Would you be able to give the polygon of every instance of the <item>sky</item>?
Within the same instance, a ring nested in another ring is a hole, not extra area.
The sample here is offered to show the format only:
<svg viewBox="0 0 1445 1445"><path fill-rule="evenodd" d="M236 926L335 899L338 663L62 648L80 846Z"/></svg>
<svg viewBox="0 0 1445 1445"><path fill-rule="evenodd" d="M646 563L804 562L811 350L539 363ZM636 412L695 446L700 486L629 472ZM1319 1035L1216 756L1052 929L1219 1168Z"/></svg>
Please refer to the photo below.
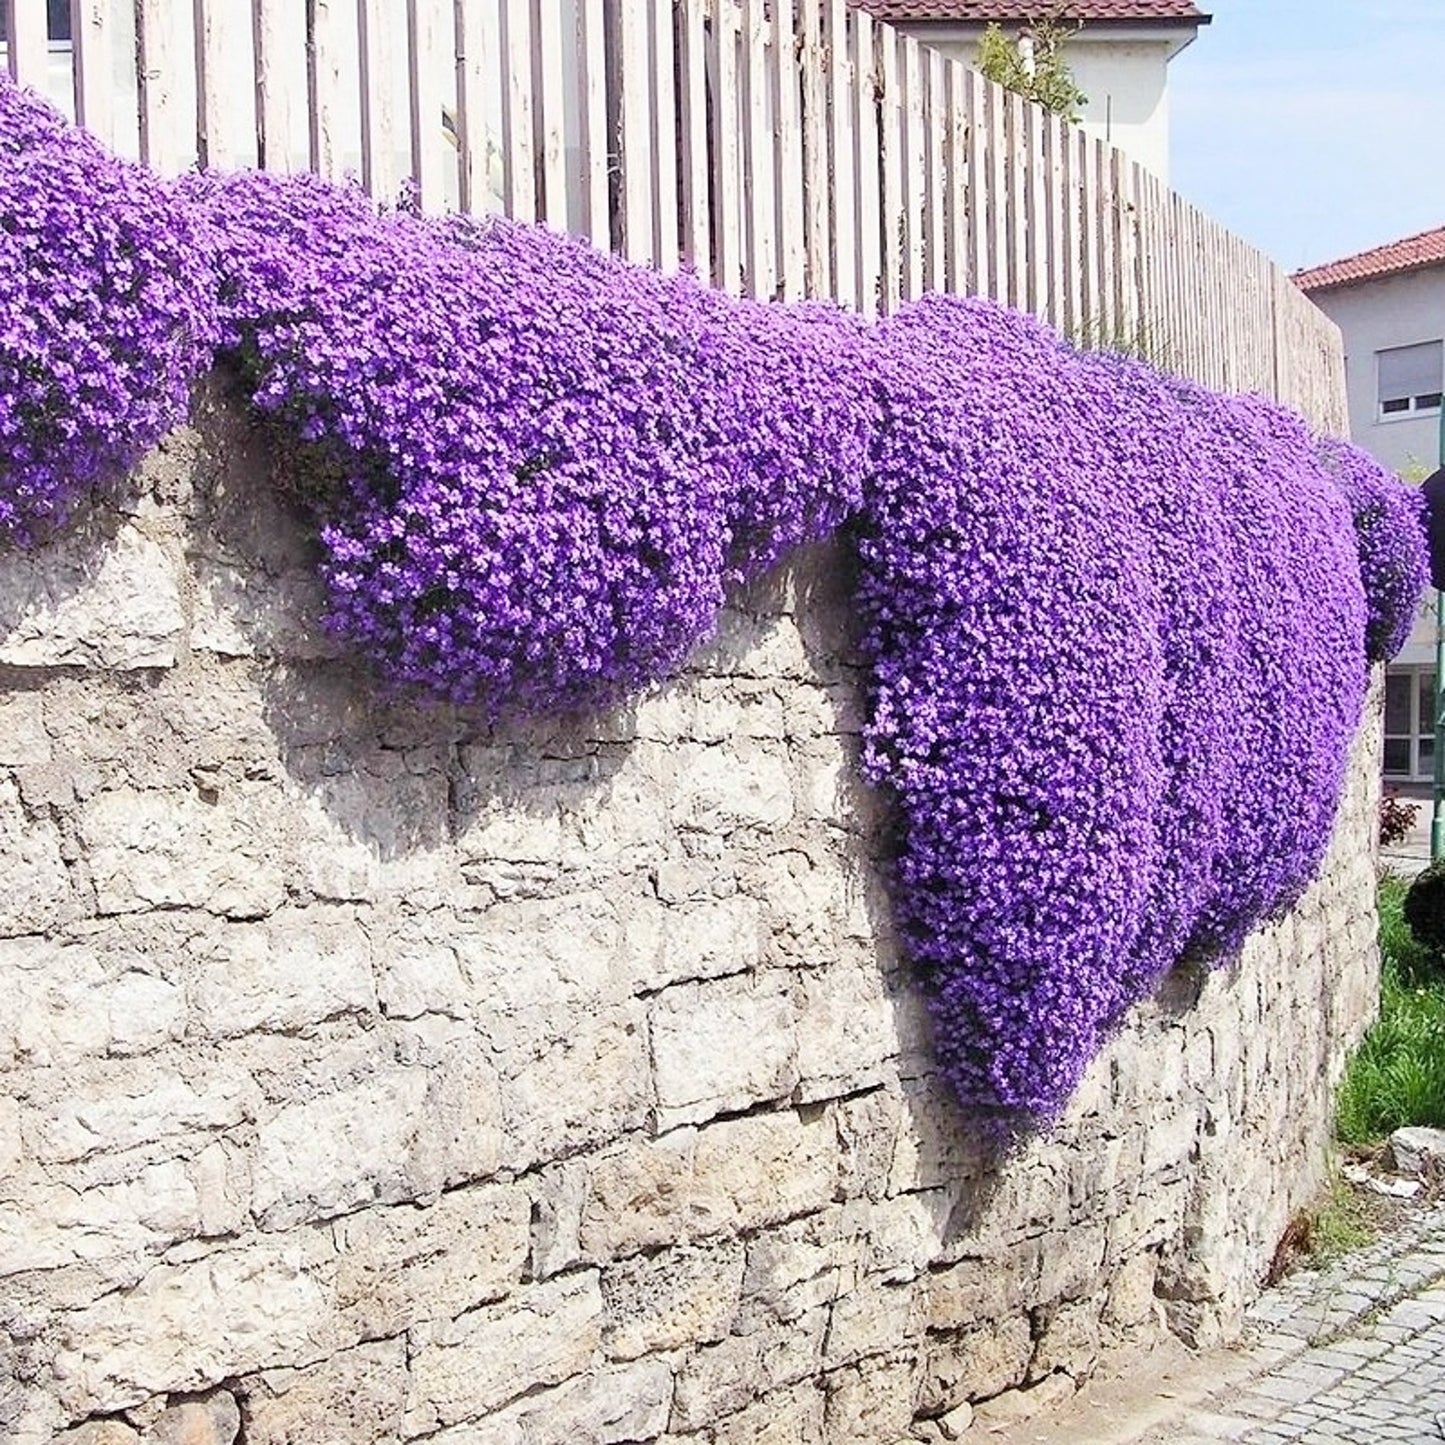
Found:
<svg viewBox="0 0 1445 1445"><path fill-rule="evenodd" d="M1445 223L1445 0L1196 0L1214 19L1170 65L1171 185L1289 270L1340 258Z"/></svg>

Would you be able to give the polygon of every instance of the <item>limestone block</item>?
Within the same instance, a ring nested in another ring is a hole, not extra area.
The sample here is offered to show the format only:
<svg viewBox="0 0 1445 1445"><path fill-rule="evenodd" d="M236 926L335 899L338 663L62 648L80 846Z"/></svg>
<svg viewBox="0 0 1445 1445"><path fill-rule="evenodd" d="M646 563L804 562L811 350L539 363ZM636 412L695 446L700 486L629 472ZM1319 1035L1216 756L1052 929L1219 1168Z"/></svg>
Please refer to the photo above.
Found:
<svg viewBox="0 0 1445 1445"><path fill-rule="evenodd" d="M366 934L349 915L339 910L311 909L286 911L262 924L229 926L214 930L196 946L197 969L191 995L193 1016L200 1029L212 1037L232 1037L265 1029L294 1030L344 1014L373 1014L377 1006L373 985L370 947Z"/></svg>
<svg viewBox="0 0 1445 1445"><path fill-rule="evenodd" d="M588 1196L589 1182L587 1166L582 1160L567 1160L535 1172L531 1211L531 1238L529 1270L532 1279L545 1280L582 1262L581 1228L583 1210Z"/></svg>
<svg viewBox="0 0 1445 1445"><path fill-rule="evenodd" d="M817 972L805 972L801 979L803 994L798 1017L798 1063L801 1082L799 1097L806 1100L853 1094L879 1083L886 1077L886 1065L898 1050L891 1003L876 965L840 965Z"/></svg>
<svg viewBox="0 0 1445 1445"><path fill-rule="evenodd" d="M0 568L0 664L25 668L80 666L121 671L174 666L184 619L176 564L159 544L128 527L89 554L63 540L34 552L9 552Z"/></svg>
<svg viewBox="0 0 1445 1445"><path fill-rule="evenodd" d="M694 1158L693 1216L705 1224L714 1220L719 1228L742 1231L786 1220L823 1208L833 1199L836 1181L835 1140L831 1122L822 1114L803 1117L791 1110L715 1122L699 1132Z"/></svg>
<svg viewBox="0 0 1445 1445"><path fill-rule="evenodd" d="M122 1420L103 1420L89 1422L51 1437L50 1445L140 1445L141 1437Z"/></svg>
<svg viewBox="0 0 1445 1445"><path fill-rule="evenodd" d="M810 1381L820 1375L829 1311L818 1308L789 1323L742 1334L733 1334L716 1344L689 1353L682 1362L677 1375L670 1426L674 1433L685 1433L704 1428L724 1416L742 1411L761 1395L805 1380Z"/></svg>
<svg viewBox="0 0 1445 1445"><path fill-rule="evenodd" d="M614 1445L654 1439L666 1430L673 1389L671 1366L663 1359L647 1359L619 1368L599 1370L528 1399L511 1412L520 1424L525 1445Z"/></svg>
<svg viewBox="0 0 1445 1445"><path fill-rule="evenodd" d="M769 833L777 831L793 818L794 808L791 779L782 757L759 746L742 751L720 746L690 749L676 779L671 814L675 827L728 837L739 831Z"/></svg>
<svg viewBox="0 0 1445 1445"><path fill-rule="evenodd" d="M889 1087L877 1089L835 1102L832 1107L838 1136L840 1172L840 1196L847 1199L862 1197L877 1199L886 1193L900 1125L902 1108L900 1094L895 1082Z"/></svg>
<svg viewBox="0 0 1445 1445"><path fill-rule="evenodd" d="M393 1339L360 1345L303 1368L265 1371L246 1380L246 1445L305 1445L324 1440L325 1445L380 1445L396 1439L404 1406L408 1378L405 1340Z"/></svg>
<svg viewBox="0 0 1445 1445"><path fill-rule="evenodd" d="M521 1281L528 1254L530 1229L528 1197L519 1186L481 1186L450 1191L429 1207L370 1208L338 1220L333 1227L336 1246L336 1307L362 1337L375 1338L398 1335L420 1321L453 1319L482 1304L499 1300Z"/></svg>
<svg viewBox="0 0 1445 1445"><path fill-rule="evenodd" d="M1075 1382L1066 1374L1056 1374L1027 1389L1011 1389L974 1407L974 1420L983 1432L996 1432L1010 1425L1034 1418L1048 1411L1057 1409L1071 1400L1075 1393Z"/></svg>
<svg viewBox="0 0 1445 1445"><path fill-rule="evenodd" d="M833 1302L842 1284L862 1262L864 1243L858 1236L843 1231L843 1209L835 1207L760 1232L749 1239L739 1313L740 1327L748 1331L764 1328L772 1322L787 1323Z"/></svg>
<svg viewBox="0 0 1445 1445"><path fill-rule="evenodd" d="M583 1017L565 1037L542 1051L500 1086L509 1162L518 1169L594 1144L607 1142L643 1125L649 1106L645 1029L642 1005L631 1002L595 1017Z"/></svg>
<svg viewBox="0 0 1445 1445"><path fill-rule="evenodd" d="M1445 1158L1445 1130L1420 1127L1407 1127L1394 1130L1389 1139L1389 1149L1396 1172L1406 1174L1422 1173L1429 1162Z"/></svg>
<svg viewBox="0 0 1445 1445"><path fill-rule="evenodd" d="M721 1113L735 1111L787 1096L798 1081L793 986L789 975L773 973L757 977L751 975L668 988L653 1003L650 1020L658 1125L665 1130L680 1124L706 1121Z"/></svg>
<svg viewBox="0 0 1445 1445"><path fill-rule="evenodd" d="M958 1336L932 1337L927 1348L917 1404L921 1414L939 1415L965 1402L987 1398L1019 1385L1025 1378L1034 1347L1028 1317L1013 1316Z"/></svg>
<svg viewBox="0 0 1445 1445"><path fill-rule="evenodd" d="M10 1097L0 1097L0 1196L4 1195L6 1183L18 1173L24 1154L21 1133L21 1111L19 1101Z"/></svg>
<svg viewBox="0 0 1445 1445"><path fill-rule="evenodd" d="M249 1214L250 1190L249 1157L237 1144L218 1142L201 1151L186 1166L198 1213L198 1233L213 1237L240 1233Z"/></svg>
<svg viewBox="0 0 1445 1445"><path fill-rule="evenodd" d="M419 919L404 916L387 919L379 938L375 956L379 1005L387 1017L415 1019L431 1013L460 1019L469 1017L470 994L463 975L455 938L448 935L455 922L445 915L439 924L426 915Z"/></svg>
<svg viewBox="0 0 1445 1445"><path fill-rule="evenodd" d="M0 979L8 1005L0 1030L0 1059L39 1065L53 1065L104 1053L110 1043L110 1019L101 991L105 986L105 973L94 953L83 945L66 948L49 940L28 939L0 939Z"/></svg>
<svg viewBox="0 0 1445 1445"><path fill-rule="evenodd" d="M869 1255L867 1267L889 1281L912 1281L940 1257L950 1232L956 1197L952 1191L934 1189L890 1198L871 1203L861 1212L866 1221Z"/></svg>
<svg viewBox="0 0 1445 1445"><path fill-rule="evenodd" d="M942 1439L952 1441L961 1439L974 1423L975 1413L971 1404L966 1402L936 1419Z"/></svg>
<svg viewBox="0 0 1445 1445"><path fill-rule="evenodd" d="M197 560L190 644L193 650L230 658L259 656L309 660L344 656L343 646L324 632L318 621L324 606L323 587L314 568L291 568L278 575L260 570L252 559L236 564L203 557Z"/></svg>
<svg viewBox="0 0 1445 1445"><path fill-rule="evenodd" d="M135 967L125 972L102 990L108 1021L109 1051L116 1054L138 1054L155 1049L180 1037L185 1027L186 1000L183 990L175 983Z"/></svg>
<svg viewBox="0 0 1445 1445"><path fill-rule="evenodd" d="M282 840L286 832L280 797L259 785L240 785L222 792L214 804L188 794L171 794L122 788L99 794L87 802L80 819L82 842L89 860L100 913L132 913L160 907L190 907L234 918L257 918L277 910L285 896Z"/></svg>
<svg viewBox="0 0 1445 1445"><path fill-rule="evenodd" d="M479 922L460 929L456 947L470 1002L488 1036L502 1053L520 1053L542 1042L564 1037L578 1015L629 996L623 933L612 898L592 891L559 899L528 900L488 911Z"/></svg>
<svg viewBox="0 0 1445 1445"><path fill-rule="evenodd" d="M405 1433L416 1435L483 1416L537 1388L558 1384L589 1369L600 1351L603 1303L596 1271L562 1277L519 1291L501 1304L475 1310L454 1323L441 1326L413 1351L411 1381L404 1422Z"/></svg>
<svg viewBox="0 0 1445 1445"><path fill-rule="evenodd" d="M251 1077L234 1066L185 1064L183 1075L179 1070L183 1061L142 1058L87 1065L65 1071L64 1091L56 1101L41 1108L25 1127L33 1156L46 1164L84 1159L99 1152L124 1150L201 1132L227 1128L255 1116L260 1096Z"/></svg>
<svg viewBox="0 0 1445 1445"><path fill-rule="evenodd" d="M235 1398L228 1391L216 1391L198 1400L189 1400L167 1408L142 1434L142 1445L233 1445L240 1430L241 1418Z"/></svg>
<svg viewBox="0 0 1445 1445"><path fill-rule="evenodd" d="M690 901L638 911L628 921L627 949L635 991L658 991L670 984L749 972L758 969L764 956L760 910L756 900L740 894L725 898Z"/></svg>
<svg viewBox="0 0 1445 1445"><path fill-rule="evenodd" d="M1053 1313L1035 1345L1034 1358L1030 1366L1029 1379L1036 1382L1058 1370L1080 1382L1091 1374L1097 1361L1100 1347L1099 1300L1092 1299L1063 1304Z"/></svg>
<svg viewBox="0 0 1445 1445"><path fill-rule="evenodd" d="M341 1214L371 1202L399 1203L423 1193L414 1180L411 1166L422 1107L427 1095L428 1075L423 1068L392 1068L338 1092L288 1105L259 1122L253 1181L253 1213L264 1229L283 1229L305 1220Z"/></svg>
<svg viewBox="0 0 1445 1445"><path fill-rule="evenodd" d="M96 1264L118 1280L128 1279L142 1267L140 1257L201 1233L202 1222L196 1192L181 1161L172 1159L145 1166L132 1179L79 1191L68 1184L32 1183L25 1190L18 1205L0 1204L0 1277L31 1269L57 1269L76 1264Z"/></svg>
<svg viewBox="0 0 1445 1445"><path fill-rule="evenodd" d="M132 1290L106 1295L63 1319L53 1370L61 1403L75 1415L117 1411L161 1394L199 1392L227 1379L267 1368L312 1360L352 1342L329 1308L330 1245L312 1234L294 1238L247 1242L182 1263L155 1265Z"/></svg>
<svg viewBox="0 0 1445 1445"><path fill-rule="evenodd" d="M1154 1304L1154 1286L1159 1258L1152 1252L1140 1251L1127 1259L1116 1269L1109 1283L1104 1320L1115 1327L1130 1328L1142 1324L1152 1316Z"/></svg>
<svg viewBox="0 0 1445 1445"><path fill-rule="evenodd" d="M910 1432L912 1421L912 1365L908 1357L870 1360L858 1367L832 1371L827 1377L826 1428L825 1437L829 1445L875 1445L905 1438Z"/></svg>
<svg viewBox="0 0 1445 1445"><path fill-rule="evenodd" d="M694 1191L693 1170L697 1130L685 1127L653 1140L635 1136L597 1156L592 1163L590 1191L583 1201L579 1226L579 1245L584 1257L600 1261L623 1258L639 1251L689 1239L690 1201Z"/></svg>
<svg viewBox="0 0 1445 1445"><path fill-rule="evenodd" d="M1010 1269L1006 1260L995 1258L965 1258L945 1268L932 1271L924 1278L921 1306L925 1324L932 1330L958 1330L979 1326L993 1320L1024 1312L1028 1303L1027 1282L1018 1269Z"/></svg>
<svg viewBox="0 0 1445 1445"><path fill-rule="evenodd" d="M294 834L299 873L316 896L336 900L399 900L416 909L444 908L462 890L463 875L449 837L449 797L445 770L410 772L401 755L377 748L350 750L325 738L314 749L322 755L310 765L319 776L307 777L306 787L288 784L286 821Z"/></svg>
<svg viewBox="0 0 1445 1445"><path fill-rule="evenodd" d="M8 767L38 767L50 762L52 754L52 743L45 726L43 693L39 691L9 691L0 697L0 765Z"/></svg>
<svg viewBox="0 0 1445 1445"><path fill-rule="evenodd" d="M832 1306L824 1362L829 1369L855 1362L862 1357L901 1350L907 1345L914 1313L913 1290L908 1284L891 1284L870 1275L841 1290Z"/></svg>
<svg viewBox="0 0 1445 1445"><path fill-rule="evenodd" d="M818 1383L808 1381L780 1391L773 1391L738 1413L718 1423L713 1432L714 1445L827 1445L824 1432L825 1396Z"/></svg>
<svg viewBox="0 0 1445 1445"><path fill-rule="evenodd" d="M7 777L0 780L0 937L43 933L63 917L72 904L71 880L62 857L60 832L50 816L27 817L14 782Z"/></svg>
<svg viewBox="0 0 1445 1445"><path fill-rule="evenodd" d="M1045 1303L1062 1300L1074 1300L1093 1295L1101 1284L1111 1222L1103 1217L1076 1223L1054 1234L1043 1236L1030 1244L1037 1262L1032 1272L1032 1289L1037 1300Z"/></svg>
<svg viewBox="0 0 1445 1445"><path fill-rule="evenodd" d="M609 1358L628 1361L650 1352L689 1348L701 1343L714 1343L727 1335L736 1317L741 1292L744 1254L741 1242L704 1249L681 1247L652 1256L638 1256L603 1271L602 1288L606 1312L603 1340Z"/></svg>
<svg viewBox="0 0 1445 1445"><path fill-rule="evenodd" d="M504 1141L501 1094L495 1068L474 1035L465 1034L458 1040L421 1057L429 1077L426 1100L418 1120L412 1165L418 1195L484 1179L496 1173L502 1162Z"/></svg>

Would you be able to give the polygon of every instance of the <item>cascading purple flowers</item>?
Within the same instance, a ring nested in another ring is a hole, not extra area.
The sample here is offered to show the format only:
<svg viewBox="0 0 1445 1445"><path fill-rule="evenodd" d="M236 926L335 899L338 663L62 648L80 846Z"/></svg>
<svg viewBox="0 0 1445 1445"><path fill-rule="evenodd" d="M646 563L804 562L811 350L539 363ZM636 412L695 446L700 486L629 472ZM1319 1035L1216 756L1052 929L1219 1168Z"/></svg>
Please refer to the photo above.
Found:
<svg viewBox="0 0 1445 1445"><path fill-rule="evenodd" d="M1058 1113L1111 1028L1182 958L1217 959L1300 894L1325 849L1370 663L1398 649L1427 576L1419 499L1349 444L1320 438L1272 402L1217 395L1114 354L1080 354L1036 322L988 303L933 296L872 327L825 305L765 305L723 297L688 276L660 277L538 228L378 212L359 191L308 178L192 176L170 189L102 153L0 78L0 438L0 535L26 543L85 490L130 462L176 418L212 335L311 480L296 489L315 505L329 625L356 647L385 687L477 706L491 716L594 706L671 673L713 628L727 592L808 541L846 528L858 548L860 640L872 673L863 763L896 804L895 910L933 1009L940 1065L960 1096L1005 1126Z"/></svg>
<svg viewBox="0 0 1445 1445"><path fill-rule="evenodd" d="M538 228L374 213L356 190L256 176L196 179L186 189L214 235L227 340L253 382L255 402L324 452L343 480L324 506L320 533L332 628L357 646L386 682L499 712L569 708L606 701L674 670L714 625L728 585L757 574L802 540L829 535L858 506L872 411L862 327L834 309L753 306L711 293L690 277L664 278Z"/></svg>
<svg viewBox="0 0 1445 1445"><path fill-rule="evenodd" d="M0 541L32 543L66 520L81 497L121 478L167 432L184 418L194 377L208 365L214 325L211 289L187 210L174 203L158 179L109 155L92 137L66 124L43 100L0 76Z"/></svg>

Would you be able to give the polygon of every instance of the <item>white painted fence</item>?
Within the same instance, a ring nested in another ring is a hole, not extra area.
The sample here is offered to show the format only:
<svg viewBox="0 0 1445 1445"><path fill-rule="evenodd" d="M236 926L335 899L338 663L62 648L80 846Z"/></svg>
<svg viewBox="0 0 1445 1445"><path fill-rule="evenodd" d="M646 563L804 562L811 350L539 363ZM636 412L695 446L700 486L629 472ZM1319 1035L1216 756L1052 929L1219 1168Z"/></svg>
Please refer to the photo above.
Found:
<svg viewBox="0 0 1445 1445"><path fill-rule="evenodd" d="M410 177L424 206L543 221L662 268L688 263L723 288L760 297L828 296L872 314L933 288L994 296L1086 341L1135 349L1215 387L1273 393L1334 430L1346 427L1339 333L1279 269L1118 152L840 0L69 0L72 41L46 43L46 0L2 0L10 73L39 87L116 149L170 173L198 165L351 175L388 201Z"/></svg>

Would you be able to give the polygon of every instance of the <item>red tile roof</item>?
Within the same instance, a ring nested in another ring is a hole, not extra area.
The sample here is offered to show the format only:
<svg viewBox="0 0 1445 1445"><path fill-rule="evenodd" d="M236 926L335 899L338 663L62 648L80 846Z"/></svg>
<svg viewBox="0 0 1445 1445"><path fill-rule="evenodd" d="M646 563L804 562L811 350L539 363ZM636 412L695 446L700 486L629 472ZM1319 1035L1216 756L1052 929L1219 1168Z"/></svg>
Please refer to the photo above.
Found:
<svg viewBox="0 0 1445 1445"><path fill-rule="evenodd" d="M884 21L1024 22L1046 18L1094 23L1105 22L1141 24L1166 23L1206 24L1211 19L1190 0L1063 0L1063 4L1041 0L967 0L854 0L855 5Z"/></svg>
<svg viewBox="0 0 1445 1445"><path fill-rule="evenodd" d="M1297 272L1292 279L1305 292L1324 290L1445 264L1445 227L1440 227L1328 263Z"/></svg>

